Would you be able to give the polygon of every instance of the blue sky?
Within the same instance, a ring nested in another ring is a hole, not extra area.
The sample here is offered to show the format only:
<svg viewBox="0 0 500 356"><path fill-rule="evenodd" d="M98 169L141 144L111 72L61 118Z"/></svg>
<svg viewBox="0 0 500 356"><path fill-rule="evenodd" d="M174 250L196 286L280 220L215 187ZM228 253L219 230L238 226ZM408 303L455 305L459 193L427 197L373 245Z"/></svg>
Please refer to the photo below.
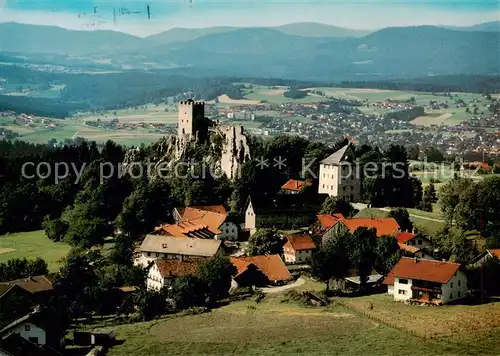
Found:
<svg viewBox="0 0 500 356"><path fill-rule="evenodd" d="M469 1L459 0L452 1L398 0L375 1L371 0L352 1L326 0L307 1L303 0L248 0L158 0L154 1L130 0L0 0L0 22L11 21L38 24L53 25L76 29L86 28L86 24L99 22L99 28L122 31L142 36L175 27L242 26L274 26L294 22L318 22L345 27L365 29L372 29L390 26L421 25L454 25L461 26L490 21L500 20L500 2L496 0ZM113 9L125 8L131 11L140 11L140 14L117 16L117 24L113 24ZM152 19L148 20L146 14L146 4L151 6ZM97 10L97 14L93 14L93 6L100 6ZM88 13L78 18L78 12Z"/></svg>

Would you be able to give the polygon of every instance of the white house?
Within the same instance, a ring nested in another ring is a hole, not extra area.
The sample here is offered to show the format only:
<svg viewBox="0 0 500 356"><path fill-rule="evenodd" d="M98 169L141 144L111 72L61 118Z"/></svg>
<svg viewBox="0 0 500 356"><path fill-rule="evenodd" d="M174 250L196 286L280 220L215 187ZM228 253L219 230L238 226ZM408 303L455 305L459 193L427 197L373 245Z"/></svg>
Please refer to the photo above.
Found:
<svg viewBox="0 0 500 356"><path fill-rule="evenodd" d="M149 270L147 278L146 285L148 290L160 290L164 287L170 285L173 279L183 276L191 275L195 274L200 261L201 260L170 260L167 259L163 260L156 260Z"/></svg>
<svg viewBox="0 0 500 356"><path fill-rule="evenodd" d="M418 249L425 250L432 252L433 250L433 246L432 241L431 241L427 238L423 236L414 234L409 232L400 232L400 233L396 235L396 238L399 243L405 244L411 246L417 247Z"/></svg>
<svg viewBox="0 0 500 356"><path fill-rule="evenodd" d="M138 250L139 254L133 264L146 266L153 261L160 259L176 259L180 260L209 258L224 254L224 249L220 240L207 239L184 237L180 237L156 235L147 235Z"/></svg>
<svg viewBox="0 0 500 356"><path fill-rule="evenodd" d="M426 259L402 257L394 267L385 279L383 283L388 285L388 294L394 295L394 300L399 301L408 301L412 300L424 303L445 304L463 298L467 296L467 276L462 269L460 264Z"/></svg>
<svg viewBox="0 0 500 356"><path fill-rule="evenodd" d="M306 234L300 235L293 235L287 236L287 241L283 247L283 254L285 262L290 263L297 263L306 262L310 261L312 256L312 252L316 247L310 236Z"/></svg>
<svg viewBox="0 0 500 356"><path fill-rule="evenodd" d="M360 201L361 197L361 183L360 172L358 172L358 168L355 164L355 154L350 144L347 144L331 155L320 162L319 180L318 193L339 197L347 201L354 202Z"/></svg>
<svg viewBox="0 0 500 356"><path fill-rule="evenodd" d="M64 343L63 335L57 331L53 331L49 325L52 322L46 318L48 317L42 315L38 309L14 321L0 330L0 339L5 339L13 334L17 334L23 338L39 346L47 345L57 349L63 347Z"/></svg>

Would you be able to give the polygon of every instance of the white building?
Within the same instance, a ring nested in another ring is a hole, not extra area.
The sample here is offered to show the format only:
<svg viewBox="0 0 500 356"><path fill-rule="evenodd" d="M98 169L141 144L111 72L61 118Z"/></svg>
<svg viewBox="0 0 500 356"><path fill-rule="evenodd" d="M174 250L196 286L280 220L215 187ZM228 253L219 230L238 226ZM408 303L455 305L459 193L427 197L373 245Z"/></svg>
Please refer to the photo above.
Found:
<svg viewBox="0 0 500 356"><path fill-rule="evenodd" d="M469 263L471 266L476 268L481 267L488 262L495 259L500 260L500 249L488 249L490 250L486 250L482 253L476 257L470 262Z"/></svg>
<svg viewBox="0 0 500 356"><path fill-rule="evenodd" d="M251 235L255 233L256 231L256 214L254 207L250 198L249 198L247 202L247 206L245 212L245 221L244 225L245 229L249 230Z"/></svg>
<svg viewBox="0 0 500 356"><path fill-rule="evenodd" d="M335 196L350 202L358 202L361 198L361 182L359 168L355 163L355 158L354 151L349 143L331 155L320 162L319 181L318 194L327 194L330 196Z"/></svg>
<svg viewBox="0 0 500 356"><path fill-rule="evenodd" d="M310 236L306 234L300 235L293 235L287 236L287 241L283 247L283 254L285 262L290 263L296 263L309 262L312 257L312 253L316 246L315 245Z"/></svg>
<svg viewBox="0 0 500 356"><path fill-rule="evenodd" d="M198 259L209 258L224 254L224 249L220 240L183 237L166 236L158 235L146 235L138 251L139 253L133 264L138 265L146 266L153 261L160 259L176 259L180 260L191 259Z"/></svg>
<svg viewBox="0 0 500 356"><path fill-rule="evenodd" d="M445 304L463 298L467 296L467 276L462 269L460 264L426 259L402 257L387 276L383 283L388 285L388 294L394 295L394 300L399 301L409 301L411 300L424 303Z"/></svg>
<svg viewBox="0 0 500 356"><path fill-rule="evenodd" d="M148 290L160 290L164 287L170 285L173 280L178 277L190 275L194 275L199 265L200 260L187 260L164 259L160 260L156 260L149 270L147 278L146 285Z"/></svg>

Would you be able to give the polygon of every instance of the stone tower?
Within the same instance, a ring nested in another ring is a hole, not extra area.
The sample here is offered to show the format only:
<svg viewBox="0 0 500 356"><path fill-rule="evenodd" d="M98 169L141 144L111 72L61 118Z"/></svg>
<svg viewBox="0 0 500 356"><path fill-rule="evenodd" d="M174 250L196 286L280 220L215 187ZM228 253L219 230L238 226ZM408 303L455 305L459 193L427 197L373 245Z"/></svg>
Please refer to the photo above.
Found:
<svg viewBox="0 0 500 356"><path fill-rule="evenodd" d="M188 100L180 102L178 108L179 112L178 117L178 137L181 139L186 137L190 139L193 138L196 132L196 121L204 119L204 102L197 102L189 98Z"/></svg>

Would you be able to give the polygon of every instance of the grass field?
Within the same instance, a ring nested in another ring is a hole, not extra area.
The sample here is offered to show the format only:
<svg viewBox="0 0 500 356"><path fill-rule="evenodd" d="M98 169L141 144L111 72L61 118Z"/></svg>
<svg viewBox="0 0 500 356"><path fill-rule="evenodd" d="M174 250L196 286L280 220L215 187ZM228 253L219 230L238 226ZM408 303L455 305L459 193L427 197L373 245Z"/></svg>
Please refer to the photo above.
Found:
<svg viewBox="0 0 500 356"><path fill-rule="evenodd" d="M355 298L351 298L345 302L345 304L358 310L362 311L383 321L410 331L415 333L420 336L438 339L442 337L452 336L456 336L461 333L465 334L485 331L500 327L500 302L490 303L479 305L453 305L438 307L421 307L399 303L395 303L392 296L385 294L381 294ZM500 345L495 349L500 353ZM374 308L367 308L370 303Z"/></svg>
<svg viewBox="0 0 500 356"><path fill-rule="evenodd" d="M68 244L60 242L57 243L53 242L47 238L44 230L30 232L7 234L0 237L0 262L5 262L14 258L24 258L33 259L40 257L46 261L48 265L49 271L54 272L58 270L61 261L68 253L70 249Z"/></svg>
<svg viewBox="0 0 500 356"><path fill-rule="evenodd" d="M124 340L123 344L112 347L109 351L109 355L259 355L394 355L399 354L410 355L445 355L472 354L479 350L484 354L496 354L500 348L492 339L485 337L481 344L476 343L474 338L469 338L470 342L464 342L470 334L468 327L480 317L485 317L486 308L462 307L425 308L407 305L409 318L400 320L404 315L400 308L405 305L397 305L385 295L381 295L358 298L344 298L326 307L305 307L288 300L286 295L266 296L259 304L249 300L235 302L205 314L170 317L147 322L113 326L118 340ZM413 335L414 329L404 330L415 325L423 326L426 322L434 324L429 330L439 329L440 324L449 323L444 330L456 330L461 335L468 336L451 342L441 332L436 339L426 339ZM367 317L357 310L366 308L365 303L374 299L374 312L385 310L391 319L391 323L401 322L401 327L397 329ZM482 343L494 346L489 352L482 347ZM441 311L445 312L444 318L437 318ZM390 313L392 308L397 311L393 317ZM494 317L500 308L495 306ZM500 321L496 320L489 325L495 325ZM459 318L459 323L453 323L455 318Z"/></svg>

